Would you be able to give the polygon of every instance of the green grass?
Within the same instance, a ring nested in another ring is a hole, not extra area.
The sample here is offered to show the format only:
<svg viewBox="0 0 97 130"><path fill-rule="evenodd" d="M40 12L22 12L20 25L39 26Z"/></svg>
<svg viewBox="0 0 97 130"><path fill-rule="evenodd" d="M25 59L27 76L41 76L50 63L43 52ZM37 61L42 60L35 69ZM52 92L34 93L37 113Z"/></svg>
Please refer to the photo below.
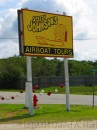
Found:
<svg viewBox="0 0 97 130"><path fill-rule="evenodd" d="M92 95L93 94L93 86L70 86L70 94L74 94L83 95ZM60 88L59 86L53 87L54 86L50 86L46 88L41 88L35 91L36 93L40 93L42 89L43 91L44 89L45 93L46 93L50 91L53 93L55 93L55 89L58 89L58 93L55 94L64 94L66 90L65 86L64 88ZM0 91L9 92L20 92L20 90L11 90L5 89L7 90L0 90ZM97 95L97 86L94 87L95 89L95 95Z"/></svg>
<svg viewBox="0 0 97 130"><path fill-rule="evenodd" d="M93 91L93 86L70 86L70 94L74 94L87 95L92 95ZM60 94L64 94L66 90L65 86L64 88L56 87L51 87L53 86L46 88L42 88L35 91L39 93L40 91L44 89L44 90L47 94L48 91L52 91L50 92L55 93L55 89L58 89L58 93ZM95 86L95 95L97 95L97 86Z"/></svg>
<svg viewBox="0 0 97 130"><path fill-rule="evenodd" d="M12 89L0 89L0 92L20 92L20 90Z"/></svg>
<svg viewBox="0 0 97 130"><path fill-rule="evenodd" d="M0 123L25 123L29 122L33 123L38 122L45 122L52 123L57 122L55 123L59 122L76 121L80 121L93 120L97 120L97 107L92 108L92 106L85 106L71 105L71 109L68 113L66 110L65 105L58 105L60 104L54 105L39 105L39 109L36 109L35 112L34 116L30 116L27 109L24 109L24 105L7 104L0 104Z"/></svg>
<svg viewBox="0 0 97 130"><path fill-rule="evenodd" d="M76 86L74 87L70 87L70 92L71 94L75 94L88 95L92 95L93 93L93 86ZM95 86L95 95L97 95L97 86Z"/></svg>

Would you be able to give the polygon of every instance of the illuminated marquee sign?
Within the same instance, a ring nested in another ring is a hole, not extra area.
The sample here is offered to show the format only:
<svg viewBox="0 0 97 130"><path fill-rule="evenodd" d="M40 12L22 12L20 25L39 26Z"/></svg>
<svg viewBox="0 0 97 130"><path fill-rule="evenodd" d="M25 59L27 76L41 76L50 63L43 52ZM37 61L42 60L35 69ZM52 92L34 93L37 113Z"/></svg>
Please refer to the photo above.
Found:
<svg viewBox="0 0 97 130"><path fill-rule="evenodd" d="M21 9L23 10L18 10L18 14L19 32L20 55L35 56L54 57L66 57L70 58L73 57L73 36L72 21L72 17L68 16L61 15L48 13L44 12L32 11L33 10Z"/></svg>

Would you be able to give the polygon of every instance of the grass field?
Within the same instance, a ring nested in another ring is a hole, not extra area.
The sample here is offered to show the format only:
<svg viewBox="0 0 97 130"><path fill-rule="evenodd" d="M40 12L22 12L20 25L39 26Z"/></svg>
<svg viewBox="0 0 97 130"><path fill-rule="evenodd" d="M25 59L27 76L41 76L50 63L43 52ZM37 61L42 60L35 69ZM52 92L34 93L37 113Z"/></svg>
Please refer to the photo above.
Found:
<svg viewBox="0 0 97 130"><path fill-rule="evenodd" d="M70 94L74 94L85 95L92 95L93 93L93 86L70 86ZM46 88L42 88L35 91L39 93L42 89L43 90L46 92L50 91L54 93L55 93L55 89L58 89L58 93L60 94L64 94L66 89L65 90L65 86L64 88L56 87L50 87ZM97 94L97 86L94 87L95 93L96 96Z"/></svg>
<svg viewBox="0 0 97 130"><path fill-rule="evenodd" d="M0 104L0 123L23 123L28 122L32 123L39 122L37 123L41 122L45 122L52 123L57 122L55 123L59 122L76 121L80 121L93 120L97 120L97 107L92 108L91 106L85 106L71 105L71 109L68 113L65 109L65 105L39 105L39 109L36 109L35 112L34 116L30 116L27 109L24 109L24 105L7 104Z"/></svg>
<svg viewBox="0 0 97 130"><path fill-rule="evenodd" d="M70 94L74 94L85 95L92 95L93 93L93 86L70 86ZM50 91L53 93L55 93L55 89L58 89L58 94L64 94L65 92L65 87L63 88L58 87L60 86L52 87L54 86L50 86L46 88L40 88L34 92L39 93L42 91L40 90L44 90L46 93ZM0 91L11 92L18 92L21 90L9 90L7 89L3 90L1 89ZM97 86L94 87L95 95L97 95Z"/></svg>

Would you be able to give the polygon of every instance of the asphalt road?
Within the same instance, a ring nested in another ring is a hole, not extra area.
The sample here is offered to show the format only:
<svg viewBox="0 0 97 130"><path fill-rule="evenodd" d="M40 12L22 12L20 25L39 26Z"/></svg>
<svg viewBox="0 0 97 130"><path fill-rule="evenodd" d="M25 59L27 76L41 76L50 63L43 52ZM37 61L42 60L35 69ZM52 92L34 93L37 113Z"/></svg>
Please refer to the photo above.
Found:
<svg viewBox="0 0 97 130"><path fill-rule="evenodd" d="M13 92L0 92L0 100L0 104L6 103L7 104L25 104L25 93ZM48 95L44 93L45 94L36 94L38 97L38 104L65 104L66 102L66 95L64 94L51 94L49 97ZM91 95L70 95L70 104L74 104L89 105L93 105L93 96ZM97 105L97 96L94 97L94 103L96 107ZM12 100L11 98L13 95L14 99ZM1 98L3 97L6 99L2 100Z"/></svg>

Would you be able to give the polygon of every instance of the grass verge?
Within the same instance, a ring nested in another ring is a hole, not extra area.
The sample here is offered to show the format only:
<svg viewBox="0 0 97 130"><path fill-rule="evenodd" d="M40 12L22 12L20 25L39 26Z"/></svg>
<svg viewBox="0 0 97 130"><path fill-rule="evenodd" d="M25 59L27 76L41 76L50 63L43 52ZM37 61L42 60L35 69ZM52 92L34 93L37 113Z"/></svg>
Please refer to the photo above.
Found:
<svg viewBox="0 0 97 130"><path fill-rule="evenodd" d="M92 95L93 93L93 86L70 86L70 94L74 94L83 95ZM57 87L52 87L52 86L45 88L41 88L35 91L39 93L40 92L42 91L40 90L44 90L46 92L50 91L54 93L55 93L55 89L58 89L58 93L60 94L64 94L66 90L64 86L64 88ZM97 95L97 86L94 87L95 95Z"/></svg>
<svg viewBox="0 0 97 130"><path fill-rule="evenodd" d="M93 86L70 86L70 94L84 95L92 95L93 93ZM55 94L62 94L67 93L64 91L66 91L65 87L61 88L58 86L50 86L46 88L40 88L37 90L35 90L36 93L40 93L42 89L43 90L44 90L45 93L49 92L49 91ZM13 90L3 89L5 90L1 89L0 88L0 92L19 92L22 90ZM97 95L97 86L94 86L94 94ZM59 90L57 91L59 92L55 92L55 89ZM25 91L24 89L23 91Z"/></svg>
<svg viewBox="0 0 97 130"><path fill-rule="evenodd" d="M0 124L5 123L25 123L29 122L32 123L39 122L37 123L41 122L45 122L52 123L57 122L55 123L59 122L76 121L94 120L97 120L97 107L96 105L93 109L92 106L83 106L75 105L71 105L71 109L68 113L65 109L65 105L58 105L60 104L54 105L51 104L47 105L39 105L39 109L37 109L33 112L35 112L34 116L30 116L27 109L24 109L24 105L6 104L0 104Z"/></svg>
<svg viewBox="0 0 97 130"><path fill-rule="evenodd" d="M70 86L70 94L84 95L92 95L93 93L93 86ZM43 91L44 89L45 93L46 93L50 91L52 92L52 93L60 94L64 94L66 90L64 86L64 88L60 88L59 86L52 87L54 86L50 86L46 88L40 88L37 90L35 90L36 93L40 93L42 89ZM0 92L19 92L22 90L7 90L9 89L2 90L1 88ZM97 86L95 86L94 89L95 95L97 95ZM56 88L58 91L57 93L55 91Z"/></svg>

